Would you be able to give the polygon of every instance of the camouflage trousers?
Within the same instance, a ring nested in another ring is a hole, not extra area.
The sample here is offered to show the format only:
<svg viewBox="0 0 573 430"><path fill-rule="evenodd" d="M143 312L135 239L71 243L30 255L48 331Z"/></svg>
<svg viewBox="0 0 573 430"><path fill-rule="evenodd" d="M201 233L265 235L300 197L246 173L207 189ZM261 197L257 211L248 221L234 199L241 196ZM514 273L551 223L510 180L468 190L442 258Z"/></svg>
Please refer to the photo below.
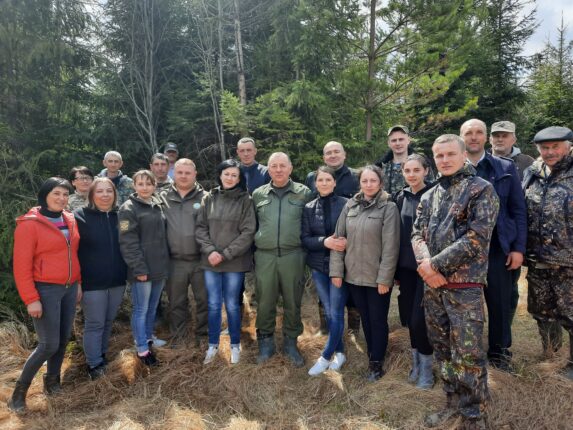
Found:
<svg viewBox="0 0 573 430"><path fill-rule="evenodd" d="M528 311L540 325L557 321L567 330L570 336L573 336L573 268L560 266L561 267L542 269L531 267L528 268L527 278L528 284Z"/></svg>
<svg viewBox="0 0 573 430"><path fill-rule="evenodd" d="M446 393L457 393L459 397L458 411L464 416L470 418L479 418L482 414L489 395L487 383L486 355L483 346L484 310L483 288L448 289L442 288L433 289L425 286L424 303L428 337L434 351L435 359L439 367L439 371Z"/></svg>

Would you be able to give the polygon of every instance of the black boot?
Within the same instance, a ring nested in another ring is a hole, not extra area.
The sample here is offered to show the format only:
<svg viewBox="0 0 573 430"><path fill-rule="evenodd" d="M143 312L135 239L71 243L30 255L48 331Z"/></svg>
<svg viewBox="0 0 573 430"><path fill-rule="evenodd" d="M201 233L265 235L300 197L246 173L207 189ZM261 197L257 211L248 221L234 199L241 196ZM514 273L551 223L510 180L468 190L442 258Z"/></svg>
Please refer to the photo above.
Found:
<svg viewBox="0 0 573 430"><path fill-rule="evenodd" d="M383 369L383 362L381 361L370 361L367 376L367 380L370 382L374 382L380 379L384 376L385 373Z"/></svg>
<svg viewBox="0 0 573 430"><path fill-rule="evenodd" d="M27 392L31 384L25 384L20 382L16 382L16 385L11 397L10 398L7 403L8 408L12 411L18 413L24 412L26 408L26 404L25 400Z"/></svg>
<svg viewBox="0 0 573 430"><path fill-rule="evenodd" d="M354 307L347 306L348 320L348 329L353 331L355 334L359 334L360 328L361 319L359 311Z"/></svg>
<svg viewBox="0 0 573 430"><path fill-rule="evenodd" d="M328 335L329 333L329 329L323 304L319 301L318 306L320 322L319 334L324 335Z"/></svg>
<svg viewBox="0 0 573 430"><path fill-rule="evenodd" d="M293 363L297 367L302 367L304 364L304 359L300 353L297 347L297 340L289 337L285 335L283 338L283 353L287 355L287 356Z"/></svg>
<svg viewBox="0 0 573 430"><path fill-rule="evenodd" d="M275 354L276 350L274 338L274 334L266 335L262 335L258 333L257 338L259 353L257 357L257 364L261 364L267 361Z"/></svg>
<svg viewBox="0 0 573 430"><path fill-rule="evenodd" d="M445 408L437 412L427 415L424 420L424 424L426 427L433 428L442 427L442 424L446 422L450 418L459 414L458 408L459 396L453 393L447 393L447 400Z"/></svg>
<svg viewBox="0 0 573 430"><path fill-rule="evenodd" d="M60 382L60 374L54 375L44 374L43 378L44 386L44 394L51 395L60 393L62 390Z"/></svg>
<svg viewBox="0 0 573 430"><path fill-rule="evenodd" d="M552 357L562 346L562 329L560 324L556 321L537 321L538 327L542 342L544 354L547 357Z"/></svg>

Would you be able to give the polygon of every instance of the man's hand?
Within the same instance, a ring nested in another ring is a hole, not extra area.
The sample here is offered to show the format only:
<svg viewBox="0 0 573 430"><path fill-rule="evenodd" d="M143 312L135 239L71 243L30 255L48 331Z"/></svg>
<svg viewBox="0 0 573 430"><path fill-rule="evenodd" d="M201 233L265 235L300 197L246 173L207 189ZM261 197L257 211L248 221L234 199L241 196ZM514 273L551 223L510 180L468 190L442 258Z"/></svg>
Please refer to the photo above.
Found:
<svg viewBox="0 0 573 430"><path fill-rule="evenodd" d="M427 277L437 274L439 274L439 272L435 271L431 265L430 260L431 259L425 258L419 262L417 271L420 276L421 276L425 281Z"/></svg>
<svg viewBox="0 0 573 430"><path fill-rule="evenodd" d="M331 235L324 240L324 246L329 249L341 252L345 250L346 246L346 238L342 237L336 237L335 235Z"/></svg>
<svg viewBox="0 0 573 430"><path fill-rule="evenodd" d="M505 264L507 268L507 270L515 270L522 266L524 260L524 256L521 252L513 251L508 254L507 259Z"/></svg>
<svg viewBox="0 0 573 430"><path fill-rule="evenodd" d="M424 279L424 282L431 288L438 288L447 285L447 281L445 277L439 273L437 273L437 274L429 276L428 278Z"/></svg>

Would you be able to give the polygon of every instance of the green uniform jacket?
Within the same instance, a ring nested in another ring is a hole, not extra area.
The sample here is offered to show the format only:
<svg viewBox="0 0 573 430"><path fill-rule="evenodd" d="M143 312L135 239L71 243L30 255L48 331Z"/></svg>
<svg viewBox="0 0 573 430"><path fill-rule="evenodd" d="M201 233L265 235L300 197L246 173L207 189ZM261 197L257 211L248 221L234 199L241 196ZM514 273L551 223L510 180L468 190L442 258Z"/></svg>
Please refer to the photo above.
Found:
<svg viewBox="0 0 573 430"><path fill-rule="evenodd" d="M280 198L270 183L257 188L253 193L252 198L254 204L259 226L255 236L255 244L258 250L274 252L278 255L301 249L301 242L300 235L303 209L306 203L312 199L312 193L309 188L299 183L289 180L287 192Z"/></svg>
<svg viewBox="0 0 573 430"><path fill-rule="evenodd" d="M204 196L197 219L196 232L196 237L201 249L202 256L201 261L203 269L218 272L244 272L252 269L252 254L251 249L256 229L256 219L253 205L249 193L238 188L230 190L223 190L217 187ZM224 258L223 262L214 267L208 262L208 256L215 251L220 253Z"/></svg>

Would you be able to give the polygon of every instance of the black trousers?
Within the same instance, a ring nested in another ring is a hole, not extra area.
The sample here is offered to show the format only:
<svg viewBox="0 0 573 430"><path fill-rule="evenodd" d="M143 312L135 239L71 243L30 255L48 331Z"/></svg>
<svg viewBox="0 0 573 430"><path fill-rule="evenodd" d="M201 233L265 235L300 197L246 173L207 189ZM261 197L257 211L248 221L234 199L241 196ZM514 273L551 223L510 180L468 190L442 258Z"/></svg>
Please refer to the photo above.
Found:
<svg viewBox="0 0 573 430"><path fill-rule="evenodd" d="M390 303L391 290L386 294L380 295L375 287L358 286L352 284L348 284L349 290L355 305L360 314L364 333L367 345L369 361L379 361L383 362L388 344L388 336L389 332L388 319L388 315Z"/></svg>
<svg viewBox="0 0 573 430"><path fill-rule="evenodd" d="M505 263L507 257L503 251L495 235L491 242L489 256L487 283L484 293L488 311L488 358L494 358L500 355L505 355L509 354L508 348L510 348L512 343L511 327L512 311L512 297L514 293L514 280L515 276L514 271L507 270Z"/></svg>
<svg viewBox="0 0 573 430"><path fill-rule="evenodd" d="M424 283L416 271L405 269L399 269L397 273L397 278L400 282L400 293L398 297L399 314L402 325L408 327L410 336L411 347L417 349L422 355L430 355L434 352L428 340L423 303L424 289Z"/></svg>

